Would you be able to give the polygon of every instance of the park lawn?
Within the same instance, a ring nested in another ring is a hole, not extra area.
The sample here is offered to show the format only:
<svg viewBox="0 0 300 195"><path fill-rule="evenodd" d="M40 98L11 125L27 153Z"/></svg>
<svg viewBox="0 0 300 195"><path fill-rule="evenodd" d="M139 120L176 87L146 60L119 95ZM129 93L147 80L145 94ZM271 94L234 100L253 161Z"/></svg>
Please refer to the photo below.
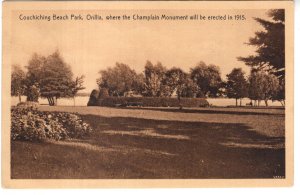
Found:
<svg viewBox="0 0 300 195"><path fill-rule="evenodd" d="M90 178L98 179L119 178L174 178L178 179L183 178L269 178L285 176L285 150L284 109L223 108L208 108L186 109L181 110L172 108L124 108L84 107L57 107L41 106L39 110L51 111L77 112L95 129L90 136L80 140L70 140L57 142L35 143L16 141L12 141L11 150L11 172L12 178Z"/></svg>

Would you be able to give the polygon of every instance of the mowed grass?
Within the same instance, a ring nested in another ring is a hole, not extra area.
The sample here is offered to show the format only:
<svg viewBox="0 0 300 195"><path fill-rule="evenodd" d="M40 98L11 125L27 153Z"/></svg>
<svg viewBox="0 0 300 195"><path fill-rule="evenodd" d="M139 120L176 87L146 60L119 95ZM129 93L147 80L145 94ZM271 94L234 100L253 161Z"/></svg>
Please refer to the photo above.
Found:
<svg viewBox="0 0 300 195"><path fill-rule="evenodd" d="M269 178L285 176L285 148L284 109L221 108L208 108L186 109L181 110L174 108L124 108L84 107L57 107L41 106L39 110L51 111L78 112L95 130L90 136L80 140L71 140L60 142L36 143L12 141L11 166L12 178L82 178L104 179L143 178L147 179L164 178L169 179L192 178Z"/></svg>

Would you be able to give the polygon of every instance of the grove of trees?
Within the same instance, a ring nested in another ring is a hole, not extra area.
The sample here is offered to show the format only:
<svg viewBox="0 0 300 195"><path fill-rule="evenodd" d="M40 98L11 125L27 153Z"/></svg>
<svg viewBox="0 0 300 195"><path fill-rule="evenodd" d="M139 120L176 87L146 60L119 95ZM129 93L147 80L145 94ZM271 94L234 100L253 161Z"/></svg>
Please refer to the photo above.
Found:
<svg viewBox="0 0 300 195"><path fill-rule="evenodd" d="M279 92L280 91L279 80L275 75L267 73L268 72L260 71L252 70L252 71L249 78L249 98L256 101L254 105L260 105L260 101L263 100L265 103L267 107L268 105L268 100L276 100Z"/></svg>
<svg viewBox="0 0 300 195"><path fill-rule="evenodd" d="M27 101L33 101L37 102L39 97L47 98L49 105L53 106L57 104L57 99L65 97L70 98L74 98L79 90L84 89L83 82L84 76L79 76L74 79L72 71L70 66L64 61L59 52L60 51L55 51L54 53L46 57L37 54L33 54L26 67L27 71L23 71L19 65L14 65L12 70L11 83L11 94L14 96L19 96L19 101L21 101L20 96L23 95L27 96Z"/></svg>
<svg viewBox="0 0 300 195"><path fill-rule="evenodd" d="M252 104L259 106L261 101L264 101L267 107L269 99L273 101L280 99L281 90L280 79L272 73L263 70L253 69L248 77L245 76L245 72L240 68L234 68L227 76L227 80L222 82L220 68L215 65L207 65L203 62L201 62L191 69L188 73L177 67L175 67L168 69L160 63L154 65L149 61L147 60L143 74L138 74L126 64L118 63L114 66L100 71L100 77L97 81L100 90L99 95L100 98L104 98L110 96L123 97L135 95L137 96L152 97L168 97L175 96L180 100L181 97L187 97L191 98L200 97L226 97L236 99L236 106L238 106L238 100L240 100L240 107L242 104L242 99L247 97L255 102Z"/></svg>
<svg viewBox="0 0 300 195"><path fill-rule="evenodd" d="M274 84L277 89L276 95L268 93L264 99L268 99L272 96L271 99L280 101L284 106L285 102L285 9L276 9L270 10L267 13L270 19L269 20L258 18L254 19L265 29L262 31L255 32L255 36L250 38L247 44L256 48L256 54L245 57L238 57L238 60L245 62L246 65L250 66L254 70L251 72L263 71L267 73L268 77L272 77L271 83L278 79ZM271 76L274 75L275 77ZM252 96L255 97L256 95Z"/></svg>
<svg viewBox="0 0 300 195"><path fill-rule="evenodd" d="M96 80L100 90L101 89L106 88L110 96L125 96L128 94L133 94L148 97L170 97L176 95L179 100L182 97L215 97L217 96L222 83L220 72L218 67L214 65L207 66L204 62L202 62L194 68L191 69L189 73L184 72L181 68L175 67L168 69L159 62L155 65L148 61L147 60L143 74L138 74L127 65L118 62L115 66L100 71L100 78Z"/></svg>

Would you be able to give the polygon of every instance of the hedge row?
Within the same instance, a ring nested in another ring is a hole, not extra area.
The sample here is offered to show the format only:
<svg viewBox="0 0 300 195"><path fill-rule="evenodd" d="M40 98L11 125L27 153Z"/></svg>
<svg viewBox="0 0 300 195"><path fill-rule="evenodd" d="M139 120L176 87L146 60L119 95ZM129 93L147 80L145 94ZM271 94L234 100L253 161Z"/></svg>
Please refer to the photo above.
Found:
<svg viewBox="0 0 300 195"><path fill-rule="evenodd" d="M108 98L98 99L98 100L95 106L105 106L109 107L124 106L129 106L131 105L136 106L138 105L146 107L181 107L179 106L186 107L207 107L209 104L207 100L203 98L181 98L180 102L177 98L159 97L106 97Z"/></svg>

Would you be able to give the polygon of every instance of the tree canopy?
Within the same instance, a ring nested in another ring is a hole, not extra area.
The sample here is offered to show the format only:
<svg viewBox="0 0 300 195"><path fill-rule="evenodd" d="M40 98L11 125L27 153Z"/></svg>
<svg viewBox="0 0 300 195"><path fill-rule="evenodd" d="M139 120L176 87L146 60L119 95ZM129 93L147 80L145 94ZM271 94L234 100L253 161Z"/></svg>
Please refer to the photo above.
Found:
<svg viewBox="0 0 300 195"><path fill-rule="evenodd" d="M226 75L227 76L226 91L227 97L231 98L240 99L248 96L248 83L245 77L245 73L243 72L241 68L234 68L231 72L230 74ZM237 100L236 102L236 107L237 105Z"/></svg>
<svg viewBox="0 0 300 195"><path fill-rule="evenodd" d="M100 77L97 81L99 88L104 88L108 89L109 95L114 96L124 96L125 93L134 90L138 82L137 80L138 78L140 79L136 73L135 70L131 69L127 64L120 63L116 63L116 64L113 68L109 68L105 70L102 70L99 72L101 76Z"/></svg>
<svg viewBox="0 0 300 195"><path fill-rule="evenodd" d="M26 77L25 73L20 66L21 65L13 65L12 69L11 80L11 95L14 96L18 96L19 98L19 102L21 102L21 96L25 94L25 88L26 90L25 83L25 77Z"/></svg>
<svg viewBox="0 0 300 195"><path fill-rule="evenodd" d="M264 70L272 73L278 77L284 80L285 74L285 13L283 9L279 9L275 10L271 10L267 13L271 20L267 20L259 18L254 19L265 29L262 31L255 32L255 36L250 38L247 44L256 47L256 54L245 57L238 57L238 60L245 62L245 64L255 69Z"/></svg>
<svg viewBox="0 0 300 195"><path fill-rule="evenodd" d="M162 82L165 87L166 85L164 93L166 97L167 96L171 96L175 91L179 100L181 96L182 98L182 94L184 90L187 86L187 83L188 75L179 68L174 68L176 67L172 68L165 73L165 76Z"/></svg>
<svg viewBox="0 0 300 195"><path fill-rule="evenodd" d="M267 107L268 105L268 100L273 99L276 97L279 89L279 80L275 75L262 71L252 70L251 74L249 78L249 98L254 100L258 100L258 104L261 100L264 100Z"/></svg>
<svg viewBox="0 0 300 195"><path fill-rule="evenodd" d="M222 83L222 80L220 74L220 70L218 66L212 64L208 65L207 66L204 62L200 62L196 67L191 69L191 79L196 83L199 88L198 96L204 96L204 97L208 96L212 97L217 96Z"/></svg>
<svg viewBox="0 0 300 195"><path fill-rule="evenodd" d="M57 51L50 55L46 58L44 65L43 63L40 81L40 92L42 97L48 98L50 104L53 105L57 103L52 100L56 100L57 98L66 97L73 97L72 89L73 85L73 74L69 65L67 65L60 55L58 51Z"/></svg>
<svg viewBox="0 0 300 195"><path fill-rule="evenodd" d="M144 70L145 78L145 95L148 96L154 96L158 97L162 95L162 80L164 79L165 73L168 70L159 62L155 65L154 65L149 61L147 61L145 67L145 72Z"/></svg>

